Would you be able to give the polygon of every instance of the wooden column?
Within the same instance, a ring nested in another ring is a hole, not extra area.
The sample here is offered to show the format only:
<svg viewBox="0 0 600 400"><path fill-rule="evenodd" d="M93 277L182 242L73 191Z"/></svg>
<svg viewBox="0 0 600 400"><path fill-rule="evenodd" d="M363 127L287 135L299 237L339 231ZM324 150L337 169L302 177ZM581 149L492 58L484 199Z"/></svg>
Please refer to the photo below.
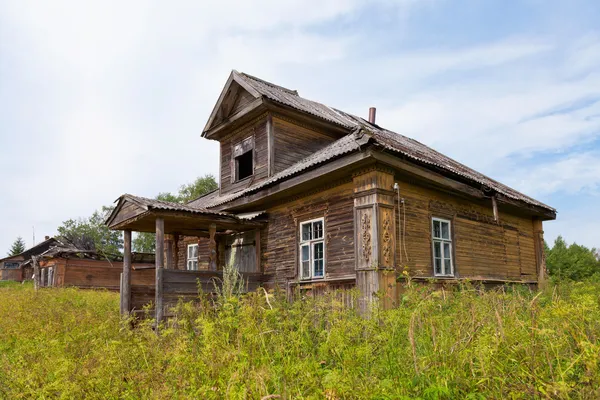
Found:
<svg viewBox="0 0 600 400"><path fill-rule="evenodd" d="M132 257L131 248L132 234L131 230L124 230L124 242L123 265L122 281L120 297L121 303L121 308L120 312L122 317L128 315L131 310L131 279Z"/></svg>
<svg viewBox="0 0 600 400"><path fill-rule="evenodd" d="M395 254L396 250L395 239L395 194L393 190L394 178L393 171L376 166L354 175L355 243L355 265L357 276L357 286L360 292L359 300L359 310L367 316L372 303L380 296L383 308L390 308L396 304L396 288Z"/></svg>
<svg viewBox="0 0 600 400"><path fill-rule="evenodd" d="M533 222L534 242L534 246L536 254L537 280L538 278L538 288L541 288L545 286L547 278L547 272L546 268L545 255L543 231L543 221L534 218Z"/></svg>
<svg viewBox="0 0 600 400"><path fill-rule="evenodd" d="M256 229L255 232L255 246L256 268L256 272L261 272L262 274L263 270L261 260L261 234L260 229Z"/></svg>
<svg viewBox="0 0 600 400"><path fill-rule="evenodd" d="M215 238L216 230L216 224L210 224L209 229L209 271L217 271L217 246Z"/></svg>
<svg viewBox="0 0 600 400"><path fill-rule="evenodd" d="M179 249L178 245L179 241L179 235L174 233L173 238L173 257L174 269L179 269Z"/></svg>
<svg viewBox="0 0 600 400"><path fill-rule="evenodd" d="M166 263L165 268L168 269L175 269L174 265L173 264L173 240L172 235L168 234L166 235L165 236L165 243Z"/></svg>
<svg viewBox="0 0 600 400"><path fill-rule="evenodd" d="M37 258L37 256L32 256L32 261L34 272L34 288L36 292L39 289L40 285L40 275L39 264Z"/></svg>
<svg viewBox="0 0 600 400"><path fill-rule="evenodd" d="M156 217L156 229L155 262L156 273L155 284L155 311L157 326L162 320L164 311L163 308L163 279L164 257L164 219L160 217Z"/></svg>

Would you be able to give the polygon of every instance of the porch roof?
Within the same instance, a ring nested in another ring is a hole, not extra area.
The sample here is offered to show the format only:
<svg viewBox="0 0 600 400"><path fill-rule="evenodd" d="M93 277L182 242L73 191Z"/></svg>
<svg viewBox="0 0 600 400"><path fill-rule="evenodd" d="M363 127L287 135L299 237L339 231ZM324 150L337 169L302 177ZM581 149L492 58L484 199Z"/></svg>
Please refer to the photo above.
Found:
<svg viewBox="0 0 600 400"><path fill-rule="evenodd" d="M238 216L231 213L192 207L187 205L145 198L128 194L124 194L116 200L117 204L105 223L111 230L128 230L142 232L155 232L156 228L155 222L157 217L164 218L165 234L180 234L194 236L207 236L210 225L215 224L217 232L242 231L253 229L262 224L262 222L249 219L245 216Z"/></svg>

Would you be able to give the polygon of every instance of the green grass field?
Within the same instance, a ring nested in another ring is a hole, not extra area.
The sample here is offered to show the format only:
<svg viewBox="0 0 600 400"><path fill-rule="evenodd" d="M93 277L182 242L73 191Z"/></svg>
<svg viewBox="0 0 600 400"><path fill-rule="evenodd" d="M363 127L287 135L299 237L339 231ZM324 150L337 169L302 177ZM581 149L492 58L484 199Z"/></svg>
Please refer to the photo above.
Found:
<svg viewBox="0 0 600 400"><path fill-rule="evenodd" d="M69 289L44 289L35 294L31 285L0 283L0 398L74 398L139 398L258 399L273 394L282 398L329 399L402 399L407 398L440 399L600 398L600 283L572 283L549 287L539 295L520 288L481 292L471 287L441 292L424 286L407 288L401 307L388 311L373 310L372 319L361 318L352 310L344 310L331 299L288 303L276 295L266 301L264 292L221 301L215 307L204 300L199 306L181 305L177 317L157 335L148 323L141 323L134 329L123 328L118 315L118 293Z"/></svg>

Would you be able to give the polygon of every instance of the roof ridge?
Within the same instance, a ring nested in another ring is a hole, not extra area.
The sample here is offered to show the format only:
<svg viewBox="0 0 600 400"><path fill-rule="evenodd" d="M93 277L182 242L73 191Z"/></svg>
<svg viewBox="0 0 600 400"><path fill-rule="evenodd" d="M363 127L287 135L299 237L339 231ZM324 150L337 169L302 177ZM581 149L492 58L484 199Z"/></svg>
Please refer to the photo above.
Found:
<svg viewBox="0 0 600 400"><path fill-rule="evenodd" d="M244 72L239 72L240 75L247 78L266 84L273 87L287 92L296 96L300 97L298 91L287 88L273 83L262 79Z"/></svg>

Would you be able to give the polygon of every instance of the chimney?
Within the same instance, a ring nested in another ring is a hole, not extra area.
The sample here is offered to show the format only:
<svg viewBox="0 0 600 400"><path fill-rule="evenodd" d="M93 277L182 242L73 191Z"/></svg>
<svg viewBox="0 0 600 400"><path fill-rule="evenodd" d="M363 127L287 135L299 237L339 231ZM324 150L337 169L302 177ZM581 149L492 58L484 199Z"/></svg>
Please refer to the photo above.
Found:
<svg viewBox="0 0 600 400"><path fill-rule="evenodd" d="M375 124L376 116L376 108L374 107L370 107L369 110L369 116L368 120L371 124Z"/></svg>
<svg viewBox="0 0 600 400"><path fill-rule="evenodd" d="M45 240L49 240L50 238L50 236L45 236Z"/></svg>

